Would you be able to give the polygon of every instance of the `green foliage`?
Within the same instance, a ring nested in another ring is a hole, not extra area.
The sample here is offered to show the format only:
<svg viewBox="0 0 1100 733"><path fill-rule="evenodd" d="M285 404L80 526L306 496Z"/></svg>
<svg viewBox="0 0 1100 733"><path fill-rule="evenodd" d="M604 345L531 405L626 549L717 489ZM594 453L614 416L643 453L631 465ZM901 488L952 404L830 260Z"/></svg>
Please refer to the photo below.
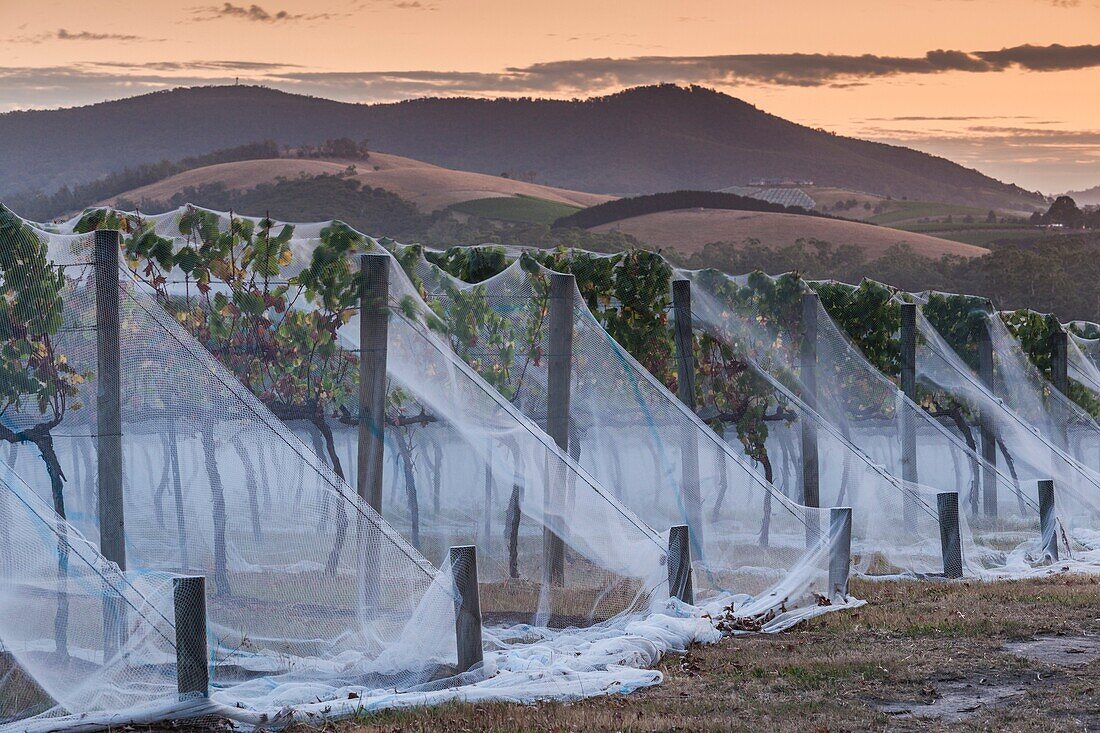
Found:
<svg viewBox="0 0 1100 733"><path fill-rule="evenodd" d="M991 303L986 299L976 296L941 293L931 293L922 310L926 318L954 351L975 371L979 370L978 342L985 332L988 315L992 309Z"/></svg>
<svg viewBox="0 0 1100 733"><path fill-rule="evenodd" d="M875 367L884 374L896 379L900 376L900 345L895 336L901 326L901 306L895 299L893 289L875 281L865 280L857 287L837 282L818 282L811 285L818 294L823 308Z"/></svg>
<svg viewBox="0 0 1100 733"><path fill-rule="evenodd" d="M477 199L458 203L448 207L453 211L487 219L532 224L551 225L556 220L581 210L581 207L523 195L516 195Z"/></svg>

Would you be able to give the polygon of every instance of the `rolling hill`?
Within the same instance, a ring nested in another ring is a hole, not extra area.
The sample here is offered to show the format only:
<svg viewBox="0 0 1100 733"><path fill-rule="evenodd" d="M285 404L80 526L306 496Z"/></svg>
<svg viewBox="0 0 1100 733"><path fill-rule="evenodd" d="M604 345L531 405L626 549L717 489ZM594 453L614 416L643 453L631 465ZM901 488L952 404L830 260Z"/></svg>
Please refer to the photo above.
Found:
<svg viewBox="0 0 1100 733"><path fill-rule="evenodd" d="M756 239L773 248L794 244L797 239L817 239L836 244L850 244L862 250L868 260L876 259L897 243L908 245L914 253L934 259L950 254L968 258L988 254L988 249L916 233L907 232L850 221L787 214L705 209L685 209L638 216L594 227L597 232L616 231L628 234L652 246L675 251L689 255L701 250L710 242L728 242L735 246L747 239Z"/></svg>
<svg viewBox="0 0 1100 733"><path fill-rule="evenodd" d="M414 204L423 211L431 211L470 201L500 197L523 196L576 207L585 207L608 201L610 196L579 192L478 173L448 169L400 156L372 152L367 161L350 161L285 158L238 161L202 167L171 176L155 183L128 191L101 203L113 203L120 199L138 202L145 200L164 200L189 187L220 183L230 190L243 190L284 177L341 175L352 165L357 172L351 176L365 186L387 190Z"/></svg>
<svg viewBox="0 0 1100 733"><path fill-rule="evenodd" d="M350 183L386 191L400 198L409 211L403 216L398 208L385 219L380 219L372 234L401 236L421 213L451 213L504 222L551 224L557 217L609 201L610 197L533 184L500 177L443 168L400 156L374 153L365 161L284 158L235 161L196 168L126 192L100 203L165 202L211 186L248 194L235 200L260 208L242 213L262 214L268 205L282 209L288 194L303 202L292 210L298 220L352 215L353 198L339 205ZM691 254L712 241L739 243L752 237L768 247L782 247L800 239L818 239L837 244L854 244L871 261L896 244L908 244L914 252L936 259L946 253L967 257L985 254L987 250L930 236L818 215L693 208L635 216L589 229L593 232L621 232L632 236L645 245ZM295 183L294 192L256 189L281 181ZM335 208L315 209L305 202L320 195Z"/></svg>
<svg viewBox="0 0 1100 733"><path fill-rule="evenodd" d="M909 149L834 135L781 119L733 97L710 90L661 85L580 101L529 100L421 99L391 104L360 105L295 95L260 87L234 86L184 88L72 109L12 112L0 116L0 196L27 188L45 191L93 179L123 167L199 154L260 139L295 146L338 137L368 138L371 148L443 166L493 175L510 173L558 187L603 194L645 193L678 189L718 189L759 177L789 177L889 196L1011 209L1039 207L1037 196L946 160Z"/></svg>

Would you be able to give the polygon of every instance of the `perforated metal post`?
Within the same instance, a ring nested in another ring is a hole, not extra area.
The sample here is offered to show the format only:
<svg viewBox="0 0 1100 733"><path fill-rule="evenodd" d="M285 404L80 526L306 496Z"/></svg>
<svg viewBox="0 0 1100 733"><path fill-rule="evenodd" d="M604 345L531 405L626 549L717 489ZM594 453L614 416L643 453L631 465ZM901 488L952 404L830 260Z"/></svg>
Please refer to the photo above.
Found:
<svg viewBox="0 0 1100 733"><path fill-rule="evenodd" d="M916 384L916 303L902 303L901 308L901 324L900 335L901 357L901 387L904 394L915 404L917 403ZM914 413L908 406L901 411L902 465L902 479L912 486L918 482L916 426ZM907 490L903 497L903 517L905 527L910 531L916 528L918 507L915 496Z"/></svg>
<svg viewBox="0 0 1100 733"><path fill-rule="evenodd" d="M569 453L569 422L571 391L571 373L573 336L575 279L572 274L550 273L549 322L547 412L547 432L563 452ZM551 583L559 586L564 584L564 543L552 525L543 528L548 577ZM558 511L552 508L549 492L546 497L548 523L554 525L561 520ZM552 482L547 482L547 492L553 491Z"/></svg>
<svg viewBox="0 0 1100 733"><path fill-rule="evenodd" d="M941 542L941 550L943 565L943 575L950 579L957 579L963 577L963 568L959 513L959 496L957 492L942 492L937 494L937 508Z"/></svg>
<svg viewBox="0 0 1100 733"><path fill-rule="evenodd" d="M852 509L844 507L830 509L830 541L829 588L833 597L844 597L848 596L851 553Z"/></svg>
<svg viewBox="0 0 1100 733"><path fill-rule="evenodd" d="M382 512L382 489L384 450L384 428L386 388L388 328L388 289L389 257L384 254L362 254L360 258L362 285L360 300L359 410L357 468L357 488L359 495L378 512Z"/></svg>
<svg viewBox="0 0 1100 733"><path fill-rule="evenodd" d="M466 672L483 661L482 636L482 619L480 605L476 553L475 546L458 546L450 548L450 559L453 577L455 600L456 635L458 654L458 673Z"/></svg>
<svg viewBox="0 0 1100 733"><path fill-rule="evenodd" d="M995 470L997 459L996 432L994 416L983 411L980 421L981 453L982 457L988 464L982 473L983 509L988 516L997 516L996 476ZM996 392L992 343L988 322L984 328L979 329L978 345L979 367L979 377L995 396Z"/></svg>
<svg viewBox="0 0 1100 733"><path fill-rule="evenodd" d="M1040 516L1040 527L1044 553L1054 561L1059 560L1059 554L1055 505L1055 490L1053 480L1039 480L1038 485Z"/></svg>
<svg viewBox="0 0 1100 733"><path fill-rule="evenodd" d="M693 325L690 280L675 280L672 284L674 319L674 338L677 354L677 396L693 413L695 409L695 368L693 348ZM682 489L691 535L696 542L702 542L703 534L702 505L700 481L698 434L693 424L686 423L681 436L682 476Z"/></svg>
<svg viewBox="0 0 1100 733"><path fill-rule="evenodd" d="M200 576L174 578L174 597L177 669L177 686L180 699L199 696L206 697L209 692L209 672L207 650L205 577Z"/></svg>
<svg viewBox="0 0 1100 733"><path fill-rule="evenodd" d="M97 231L95 235L94 264L96 289L97 405L97 424L96 431L98 508L101 552L105 558L117 564L121 570L126 570L125 531L122 469L121 373L119 248L120 236L118 231Z"/></svg>
<svg viewBox="0 0 1100 733"><path fill-rule="evenodd" d="M668 548L668 573L669 595L689 604L694 604L694 597L692 579L690 542L691 544L690 530L687 525L677 525L670 528Z"/></svg>

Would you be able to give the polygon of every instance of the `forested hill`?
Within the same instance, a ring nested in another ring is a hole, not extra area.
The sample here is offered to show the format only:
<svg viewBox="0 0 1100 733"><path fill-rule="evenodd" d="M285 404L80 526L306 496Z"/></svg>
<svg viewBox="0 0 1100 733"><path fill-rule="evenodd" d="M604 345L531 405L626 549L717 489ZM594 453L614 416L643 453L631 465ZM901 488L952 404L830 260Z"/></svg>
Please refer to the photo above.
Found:
<svg viewBox="0 0 1100 733"><path fill-rule="evenodd" d="M587 101L424 99L381 105L355 105L296 95L259 87L231 86L181 89L72 109L0 114L0 196L28 188L51 192L63 185L85 182L123 167L199 154L259 140L295 145L339 137L369 140L372 148L458 169L535 178L536 182L593 192L624 194L686 189L717 189L761 178L790 178L892 196L1003 208L1024 208L1042 203L1029 193L943 159L905 148L847 138L789 122L732 97L711 90L666 85L637 88Z"/></svg>

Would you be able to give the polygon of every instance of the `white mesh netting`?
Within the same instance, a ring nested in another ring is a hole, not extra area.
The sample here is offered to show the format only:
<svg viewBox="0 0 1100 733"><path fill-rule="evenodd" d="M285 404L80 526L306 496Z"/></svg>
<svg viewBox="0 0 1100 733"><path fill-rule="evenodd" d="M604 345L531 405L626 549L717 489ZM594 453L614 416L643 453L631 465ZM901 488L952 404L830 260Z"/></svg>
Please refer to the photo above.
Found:
<svg viewBox="0 0 1100 733"><path fill-rule="evenodd" d="M451 324L456 349L475 369L490 376L523 412L541 425L548 425L554 403L551 390L554 309L563 309L570 333L568 445L570 454L633 511L654 526L686 525L690 528L697 591L737 595L736 612L750 619L784 615L802 617L829 608L821 599L842 600L828 585L831 543L829 510L804 507L789 499L757 473L601 327L572 280L566 279L559 298L553 291L556 273L523 256L498 275L478 284L462 283L428 262L414 249L409 265L425 288L429 302Z"/></svg>
<svg viewBox="0 0 1100 733"><path fill-rule="evenodd" d="M428 428L404 440L435 457L436 494L414 530L415 502L386 501L409 542L376 514L336 471L356 432L326 411L294 420L291 408L312 405L288 398L315 386L331 397L354 369L338 368L322 380L312 357L281 365L264 334L233 330L251 304L234 282L233 267L204 282L155 266L208 235L202 246L239 246L240 220L205 212L189 226L177 212L154 222L169 238L138 238L153 231L139 226L122 238L132 266L118 287L120 306L121 443L126 564L133 572L207 575L212 704L217 712L254 725L452 698L528 700L627 690L659 681L661 674L646 670L663 652L718 635L699 610L667 602L666 540L629 513L456 358L431 326L433 319L395 266L389 312L390 403L398 432L408 424ZM28 295L17 316L29 321L45 290L49 307L24 353L10 355L3 378L9 397L3 416L9 468L94 542L102 542L97 450L97 321L93 235L47 234L11 217L4 221L4 251L20 254L5 266L5 287L21 277ZM485 666L457 679L453 580L441 549L475 541L482 555L481 593L487 621ZM264 301L257 306L271 324L285 319L322 360L353 362L353 353L323 346L314 318L325 309L305 307L317 288L288 310ZM27 673L43 691L63 685L65 668L43 665L8 670L4 690ZM347 235L346 228L320 224L305 238L278 240L316 265L310 253L320 239ZM563 544L561 579L541 567L549 527ZM486 465L488 475L511 484L504 496L484 503L475 478ZM0 639L18 640L16 616L0 617ZM515 624L603 624L582 630L556 631ZM356 333L354 313L341 315L340 335ZM141 261L141 246L179 247ZM441 563L438 571L410 544L413 539ZM26 727L29 706L12 714L13 725ZM338 278L346 263L311 274ZM267 386L254 396L237 378ZM309 449L297 433L322 445L319 452ZM265 365L284 370L274 378L262 371ZM285 425L269 408L287 409ZM48 703L80 712L57 698ZM57 563L57 548L42 559Z"/></svg>

